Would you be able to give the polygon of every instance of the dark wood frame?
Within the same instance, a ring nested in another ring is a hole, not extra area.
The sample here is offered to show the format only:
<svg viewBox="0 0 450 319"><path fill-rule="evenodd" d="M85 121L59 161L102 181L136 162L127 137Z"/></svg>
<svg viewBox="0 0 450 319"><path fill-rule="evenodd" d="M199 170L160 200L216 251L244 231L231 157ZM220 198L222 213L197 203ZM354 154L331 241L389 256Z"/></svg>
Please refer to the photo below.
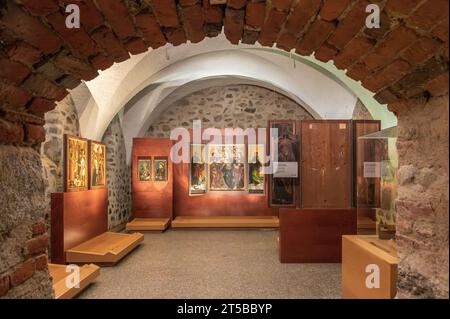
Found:
<svg viewBox="0 0 450 319"><path fill-rule="evenodd" d="M298 178L293 178L293 184L294 188L293 193L294 194L293 203L289 205L275 204L272 203L272 192L273 178L274 180L273 174L269 174L268 185L268 197L269 201L268 205L272 208L293 208L300 204L299 203L298 192L301 187L299 187L300 175L300 167L298 167ZM270 158L272 154L272 150L270 149L271 143L270 144L271 136L271 129L273 124L293 124L293 135L297 136L297 140L299 148L299 154L297 154L298 165L300 165L300 151L301 147L300 140L300 136L298 128L298 120L270 120L268 123L267 141L266 142L267 147L266 147L269 152Z"/></svg>
<svg viewBox="0 0 450 319"><path fill-rule="evenodd" d="M152 157L150 156L139 156L137 157L136 168L136 180L140 183L145 183L152 182L153 172L153 164ZM140 160L145 161L143 160L151 162L150 163L149 171L150 177L150 179L148 180L140 180L139 177L139 161L142 161Z"/></svg>
<svg viewBox="0 0 450 319"><path fill-rule="evenodd" d="M88 146L89 158L88 156L89 164L89 189L98 189L105 188L107 187L106 166L106 145L105 143L89 140L88 142ZM96 144L102 146L104 150L104 161L103 165L104 169L104 185L98 186L92 186L92 171L93 167L92 156L92 144Z"/></svg>
<svg viewBox="0 0 450 319"><path fill-rule="evenodd" d="M90 159L89 152L90 154L89 146L89 142L87 139L72 135L68 134L64 134L63 143L63 163L64 163L63 167L64 171L63 173L64 191L66 192L70 192L85 191L89 189L90 179L89 175L90 173L90 165L89 163ZM69 167L68 162L68 153L69 139L73 139L85 142L86 144L86 171L87 169L86 176L87 180L86 183L86 187L70 188L68 186L68 171Z"/></svg>
<svg viewBox="0 0 450 319"><path fill-rule="evenodd" d="M153 181L156 182L166 182L168 179L169 161L167 156L157 156L153 157L152 169L153 171L152 176L153 174ZM159 179L156 178L156 161L165 161L166 165L165 173L165 177L163 180Z"/></svg>

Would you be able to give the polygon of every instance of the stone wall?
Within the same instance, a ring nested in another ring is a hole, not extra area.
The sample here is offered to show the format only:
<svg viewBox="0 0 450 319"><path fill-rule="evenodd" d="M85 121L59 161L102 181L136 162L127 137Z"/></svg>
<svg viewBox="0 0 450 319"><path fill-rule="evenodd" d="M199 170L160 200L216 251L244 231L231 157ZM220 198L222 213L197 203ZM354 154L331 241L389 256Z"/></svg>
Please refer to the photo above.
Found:
<svg viewBox="0 0 450 319"><path fill-rule="evenodd" d="M400 261L399 268L398 297L403 298L415 297L426 298L449 298L449 199L448 194L449 136L448 129L449 101L448 96L433 98L428 102L424 99L413 101L393 106L392 109L399 114L399 135L398 146L400 161L400 168L398 173L399 183L399 190L397 204L397 239Z"/></svg>
<svg viewBox="0 0 450 319"><path fill-rule="evenodd" d="M169 137L172 129L178 127L191 128L194 120L202 120L202 127L207 128L211 127L222 128L230 127L237 128L248 128L267 127L267 124L270 119L312 119L312 117L306 110L290 99L276 92L261 87L249 85L233 85L231 86L221 86L204 89L193 93L173 103L150 127L146 135L149 137Z"/></svg>
<svg viewBox="0 0 450 319"><path fill-rule="evenodd" d="M31 148L0 145L0 247L0 298L53 298L53 292L47 266L47 256L46 252L48 240L44 220L45 203L44 198L45 186L42 174L42 167L39 153Z"/></svg>
<svg viewBox="0 0 450 319"><path fill-rule="evenodd" d="M44 181L46 182L45 195L46 206L45 213L45 218L49 227L50 216L50 194L54 192L62 192L64 188L63 174L64 174L63 156L64 134L79 136L80 134L78 115L73 101L70 95L58 103L54 110L46 113L45 118L46 122L45 126L46 136L46 140L41 146L41 154L43 166ZM128 221L131 214L131 169L126 164L124 139L120 122L117 116L111 123L104 135L103 141L106 145L107 151L107 185L109 189L109 229Z"/></svg>
<svg viewBox="0 0 450 319"><path fill-rule="evenodd" d="M363 103L358 99L356 104L354 110L352 117L353 120L373 120L373 118L371 114Z"/></svg>
<svg viewBox="0 0 450 319"><path fill-rule="evenodd" d="M131 217L131 167L127 166L125 143L120 120L117 115L110 124L104 135L102 142L106 144L106 170L109 201L108 225L110 229L122 224L128 222Z"/></svg>
<svg viewBox="0 0 450 319"><path fill-rule="evenodd" d="M46 138L45 142L41 144L41 157L44 170L44 181L46 181L45 198L46 202L45 217L48 224L50 217L50 197L51 193L64 191L64 184L63 177L64 171L63 158L64 134L68 134L76 136L80 135L78 117L76 109L72 99L69 94L65 99L58 103L54 110L46 113L45 118L46 122L45 126Z"/></svg>
<svg viewBox="0 0 450 319"><path fill-rule="evenodd" d="M64 144L64 134L79 136L79 124L77 112L73 101L70 95L69 95L56 105L55 109L45 114L45 119L46 123L44 127L46 136L45 141L41 145L41 157L45 187L44 204L45 202L44 218L49 235L51 237L51 193L60 192L64 192L64 182L63 178L64 172L63 154Z"/></svg>

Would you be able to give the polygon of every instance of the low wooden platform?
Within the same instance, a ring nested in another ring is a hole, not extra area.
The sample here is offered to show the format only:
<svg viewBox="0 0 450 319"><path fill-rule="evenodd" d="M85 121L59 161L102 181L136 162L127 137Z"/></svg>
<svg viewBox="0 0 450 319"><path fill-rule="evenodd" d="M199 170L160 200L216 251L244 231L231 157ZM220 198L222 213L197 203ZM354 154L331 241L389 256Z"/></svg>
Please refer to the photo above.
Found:
<svg viewBox="0 0 450 319"><path fill-rule="evenodd" d="M72 299L87 288L90 284L94 282L96 278L100 275L100 267L93 264L84 265L80 267L80 279L79 288L68 288L66 282L66 278L71 274L66 272L66 265L48 264L50 274L53 280L53 288L55 292L55 299Z"/></svg>
<svg viewBox="0 0 450 319"><path fill-rule="evenodd" d="M168 218L137 218L132 221L126 225L126 229L130 231L164 231L168 228L170 223L170 219Z"/></svg>
<svg viewBox="0 0 450 319"><path fill-rule="evenodd" d="M397 291L397 282L398 260L396 245L393 240L381 240L376 236L343 236L342 241L342 297L348 299L388 299L395 298ZM369 274L366 269L368 265L376 265L379 269L379 276L380 284L379 288L367 287L366 282Z"/></svg>
<svg viewBox="0 0 450 319"><path fill-rule="evenodd" d="M114 265L139 245L143 240L144 236L139 233L127 234L106 232L66 251L66 262L78 264L93 263L104 265Z"/></svg>
<svg viewBox="0 0 450 319"><path fill-rule="evenodd" d="M274 216L209 216L207 217L177 217L171 222L172 228L279 228L279 221L278 217Z"/></svg>
<svg viewBox="0 0 450 319"><path fill-rule="evenodd" d="M359 231L360 229L367 230L375 230L376 228L376 221L370 218L371 217L362 216L358 216L357 225Z"/></svg>

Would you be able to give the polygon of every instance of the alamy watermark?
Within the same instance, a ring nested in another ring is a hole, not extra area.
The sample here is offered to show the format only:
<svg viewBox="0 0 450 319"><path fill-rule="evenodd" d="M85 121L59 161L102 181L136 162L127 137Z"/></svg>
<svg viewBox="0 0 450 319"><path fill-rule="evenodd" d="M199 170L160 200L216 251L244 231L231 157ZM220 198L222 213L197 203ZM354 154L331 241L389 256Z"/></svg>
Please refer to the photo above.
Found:
<svg viewBox="0 0 450 319"><path fill-rule="evenodd" d="M245 129L239 128L227 128L223 129L211 128L202 129L202 124L201 120L194 120L191 131L182 127L173 129L170 135L170 139L175 141L170 153L171 161L176 164L183 163L203 163L202 157L193 157L191 160L191 144L194 149L193 153L197 154L201 152L202 145L206 146L205 151L215 148L228 147L244 145L265 145L267 136L269 136L269 144L270 154L258 154L258 159L254 158L248 158L248 163L252 163L257 160L264 164L263 168L264 174L272 174L278 169L279 147L279 141L287 138L296 139L289 136L279 136L278 128L269 128L269 135L266 128L249 128ZM222 159L232 164L234 160L242 164L246 154L235 153L240 151L233 150L236 152L228 152L226 157ZM214 158L220 154L204 154L207 163L214 162Z"/></svg>
<svg viewBox="0 0 450 319"><path fill-rule="evenodd" d="M65 10L67 14L66 21L65 20L67 29L75 29L81 28L81 17L80 8L76 3L67 5ZM369 14L366 19L366 26L368 29L379 28L381 27L381 23L380 14L381 11L379 5L375 4L369 4L366 8L366 13L370 13Z"/></svg>

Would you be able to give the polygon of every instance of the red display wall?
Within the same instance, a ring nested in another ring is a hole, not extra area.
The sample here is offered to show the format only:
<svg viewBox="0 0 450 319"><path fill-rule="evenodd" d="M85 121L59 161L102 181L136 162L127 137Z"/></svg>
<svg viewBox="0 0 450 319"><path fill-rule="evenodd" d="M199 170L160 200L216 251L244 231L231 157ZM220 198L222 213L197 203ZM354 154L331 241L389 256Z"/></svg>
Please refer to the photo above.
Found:
<svg viewBox="0 0 450 319"><path fill-rule="evenodd" d="M140 138L133 138L133 145L132 174L133 200L133 214L134 218L173 218L173 166L170 157L170 153L173 142L168 139ZM152 175L153 177L154 159L157 157L167 157L168 161L168 176L167 181L155 181L154 178L150 181L140 182L138 178L137 164L140 157L152 157Z"/></svg>
<svg viewBox="0 0 450 319"><path fill-rule="evenodd" d="M65 264L65 251L74 247L107 231L108 227L108 188L74 192L60 193L51 193L51 259L53 263L61 264Z"/></svg>
<svg viewBox="0 0 450 319"><path fill-rule="evenodd" d="M202 195L189 195L189 171L190 165L187 163L174 164L174 216L269 216L278 216L278 209L268 207L268 177L266 175L265 194L250 194L246 191L238 192L231 191L217 192L208 192ZM221 130L223 136L222 143L225 143L225 130ZM258 144L266 144L266 137L261 141L257 141ZM202 141L205 144L210 141ZM246 146L249 142L245 140Z"/></svg>

